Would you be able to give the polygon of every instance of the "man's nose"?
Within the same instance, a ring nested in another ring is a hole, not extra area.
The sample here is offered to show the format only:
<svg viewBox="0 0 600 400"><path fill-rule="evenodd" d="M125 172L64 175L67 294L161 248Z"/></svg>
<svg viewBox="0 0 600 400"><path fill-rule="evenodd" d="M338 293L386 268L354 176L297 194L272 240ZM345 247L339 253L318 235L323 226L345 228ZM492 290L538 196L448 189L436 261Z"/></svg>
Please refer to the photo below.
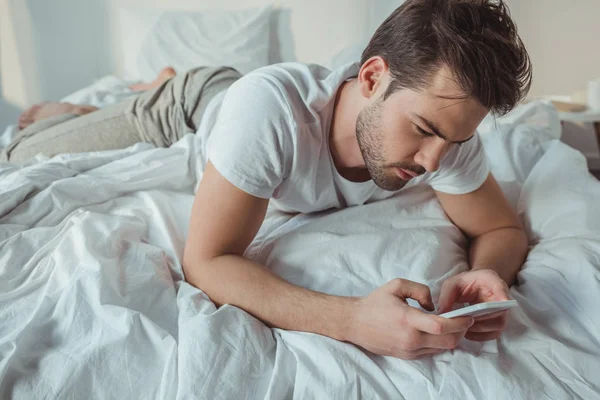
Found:
<svg viewBox="0 0 600 400"><path fill-rule="evenodd" d="M431 141L428 143L423 145L419 151L415 156L415 162L419 164L425 168L429 172L433 172L437 171L439 167L440 161L447 147L447 142L440 138L437 140Z"/></svg>

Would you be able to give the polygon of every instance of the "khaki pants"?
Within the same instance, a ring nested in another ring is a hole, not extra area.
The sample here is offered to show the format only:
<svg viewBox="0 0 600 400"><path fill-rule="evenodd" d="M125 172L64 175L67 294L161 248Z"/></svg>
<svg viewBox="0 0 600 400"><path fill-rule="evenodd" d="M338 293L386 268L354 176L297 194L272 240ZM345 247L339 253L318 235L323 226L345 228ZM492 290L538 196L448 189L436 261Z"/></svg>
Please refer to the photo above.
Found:
<svg viewBox="0 0 600 400"><path fill-rule="evenodd" d="M55 116L32 124L18 133L13 140L0 155L0 161L8 161L14 163L21 163L40 153L50 157L59 154L121 149L139 142L147 142L159 147L168 147L189 132L195 133L198 127L207 105L214 96L228 87L241 77L240 73L230 67L200 67L170 79L157 88L146 92L117 104L80 116L71 114Z"/></svg>

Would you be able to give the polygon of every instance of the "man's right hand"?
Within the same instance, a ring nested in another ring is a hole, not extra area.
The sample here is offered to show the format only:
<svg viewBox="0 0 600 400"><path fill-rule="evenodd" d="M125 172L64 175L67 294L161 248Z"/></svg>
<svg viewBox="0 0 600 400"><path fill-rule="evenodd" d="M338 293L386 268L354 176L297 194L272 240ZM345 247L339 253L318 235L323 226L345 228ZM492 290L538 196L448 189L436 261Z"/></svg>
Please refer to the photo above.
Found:
<svg viewBox="0 0 600 400"><path fill-rule="evenodd" d="M407 304L405 298L415 299L425 309L432 311L434 307L429 288L422 284L402 279L395 279L380 287L367 296L358 299L356 305L348 332L347 340L373 353L405 359L414 359L424 356L439 353L456 347L474 321L471 316L449 319L426 313Z"/></svg>
<svg viewBox="0 0 600 400"><path fill-rule="evenodd" d="M254 197L231 184L208 162L194 201L188 236L183 258L183 268L187 281L203 290L217 306L231 304L248 312L272 327L316 333L351 342L375 353L409 359L455 347L468 328L472 317L446 319L425 313L407 305L404 299L413 298L425 308L432 310L433 306L428 286L405 280L395 279L363 298L334 296L309 290L287 282L263 266L242 256L260 228L268 206L268 200Z"/></svg>

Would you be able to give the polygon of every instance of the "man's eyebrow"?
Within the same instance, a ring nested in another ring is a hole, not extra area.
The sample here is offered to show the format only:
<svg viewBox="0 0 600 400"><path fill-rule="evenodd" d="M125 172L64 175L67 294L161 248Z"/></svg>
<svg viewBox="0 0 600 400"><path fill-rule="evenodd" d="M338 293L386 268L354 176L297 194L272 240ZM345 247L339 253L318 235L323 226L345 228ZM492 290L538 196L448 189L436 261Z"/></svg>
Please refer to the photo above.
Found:
<svg viewBox="0 0 600 400"><path fill-rule="evenodd" d="M446 136L440 131L434 123L419 115L415 113L411 113L419 119L437 136L448 142L450 142ZM450 143L461 144L462 144L470 140L474 137L474 135L469 138L461 141L455 141Z"/></svg>

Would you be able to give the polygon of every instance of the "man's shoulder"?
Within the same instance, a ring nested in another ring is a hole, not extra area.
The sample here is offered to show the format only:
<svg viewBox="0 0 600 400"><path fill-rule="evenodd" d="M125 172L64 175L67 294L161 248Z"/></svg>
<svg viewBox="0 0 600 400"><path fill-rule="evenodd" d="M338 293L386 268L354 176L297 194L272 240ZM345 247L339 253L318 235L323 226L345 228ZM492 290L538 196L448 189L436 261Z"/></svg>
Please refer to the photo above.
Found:
<svg viewBox="0 0 600 400"><path fill-rule="evenodd" d="M271 77L278 79L317 79L323 76L329 75L332 71L328 68L319 64L298 62L282 62L280 63L271 64L254 70L245 75L250 77L257 76L261 76L266 78Z"/></svg>
<svg viewBox="0 0 600 400"><path fill-rule="evenodd" d="M231 88L232 95L253 102L258 108L271 110L271 117L276 117L277 111L282 111L297 124L312 122L314 118L313 102L315 98L327 97L328 93L323 93L323 85L319 83L328 77L332 71L320 65L295 62L286 62L284 63L274 64L254 70L244 76L234 83Z"/></svg>
<svg viewBox="0 0 600 400"><path fill-rule="evenodd" d="M258 87L264 90L270 90L274 89L282 94L301 94L306 90L314 86L318 81L327 77L332 72L325 67L317 64L310 64L298 62L285 62L283 63L273 64L256 69L245 75L236 82L236 86L246 86Z"/></svg>

